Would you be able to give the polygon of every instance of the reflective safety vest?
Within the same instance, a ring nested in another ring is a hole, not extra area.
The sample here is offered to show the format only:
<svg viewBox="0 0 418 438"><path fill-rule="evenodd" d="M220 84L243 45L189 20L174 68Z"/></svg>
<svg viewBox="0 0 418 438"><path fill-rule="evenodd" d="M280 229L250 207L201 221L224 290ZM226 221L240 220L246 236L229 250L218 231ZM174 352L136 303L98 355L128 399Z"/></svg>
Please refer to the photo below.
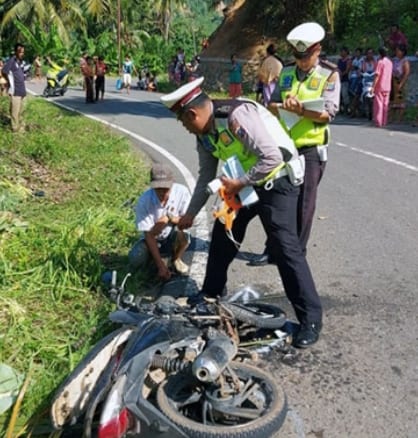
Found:
<svg viewBox="0 0 418 438"><path fill-rule="evenodd" d="M258 159L256 155L246 150L241 142L232 134L228 128L221 127L217 127L217 142L214 135L209 135L209 139L214 148L212 155L221 160L225 161L229 158L235 155L241 164L245 172L246 172L257 163Z"/></svg>
<svg viewBox="0 0 418 438"><path fill-rule="evenodd" d="M247 150L241 141L234 136L228 128L221 126L217 126L217 135L211 134L205 136L210 142L212 146L211 151L212 155L220 160L225 161L229 158L235 155L241 164L245 172L246 172L257 163L258 157L253 153ZM273 139L276 139L278 144L284 156L284 161L268 175L262 180L258 181L256 185L261 185L270 179L274 178L278 171L284 167L286 162L298 156L296 149L293 143L286 133L282 131L281 126L277 124L277 119L264 107L252 101L241 99L235 99L229 108L229 112L236 108L239 104L250 103L256 106L261 118L265 125L266 130L271 133ZM228 108L224 100L223 105Z"/></svg>
<svg viewBox="0 0 418 438"><path fill-rule="evenodd" d="M311 99L317 99L321 97L328 79L332 72L329 68L324 67L318 64L304 81L300 82L297 78L296 73L296 66L290 66L283 68L279 80L279 84L282 102L290 94L296 96L301 101ZM317 123L308 118L303 117L289 130L281 120L282 125L287 131L295 143L296 147L312 146L328 144L329 140L329 128L328 123Z"/></svg>

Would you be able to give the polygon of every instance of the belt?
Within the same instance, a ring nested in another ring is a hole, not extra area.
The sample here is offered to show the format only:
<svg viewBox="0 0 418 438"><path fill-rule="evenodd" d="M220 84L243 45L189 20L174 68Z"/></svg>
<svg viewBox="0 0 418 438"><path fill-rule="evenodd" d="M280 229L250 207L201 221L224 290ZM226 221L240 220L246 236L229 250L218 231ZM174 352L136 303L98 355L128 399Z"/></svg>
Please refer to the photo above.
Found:
<svg viewBox="0 0 418 438"><path fill-rule="evenodd" d="M285 167L281 169L276 173L272 179L273 180L275 180L288 175L288 170L286 166Z"/></svg>
<svg viewBox="0 0 418 438"><path fill-rule="evenodd" d="M318 145L306 146L299 148L298 149L299 155L303 155L311 151L316 151L321 162L327 161L327 154L328 144L323 144L325 145Z"/></svg>
<svg viewBox="0 0 418 438"><path fill-rule="evenodd" d="M261 186L266 190L270 190L272 189L274 185L274 181L275 181L278 179L288 175L288 170L286 166L277 171L270 179L269 179Z"/></svg>
<svg viewBox="0 0 418 438"><path fill-rule="evenodd" d="M297 147L297 151L300 153L304 153L313 150L317 149L318 146L323 146L321 145L308 145L310 146L305 146L298 148Z"/></svg>

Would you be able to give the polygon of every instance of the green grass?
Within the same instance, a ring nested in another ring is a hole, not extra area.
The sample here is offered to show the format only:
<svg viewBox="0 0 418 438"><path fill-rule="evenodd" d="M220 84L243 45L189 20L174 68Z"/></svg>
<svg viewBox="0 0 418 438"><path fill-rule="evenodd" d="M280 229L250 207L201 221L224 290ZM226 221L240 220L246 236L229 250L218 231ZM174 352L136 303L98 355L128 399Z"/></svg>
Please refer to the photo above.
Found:
<svg viewBox="0 0 418 438"><path fill-rule="evenodd" d="M126 270L127 261L126 254L136 237L131 204L148 184L148 166L144 157L134 151L129 141L100 124L58 108L39 98L29 98L24 117L27 129L24 134L11 134L8 127L8 100L0 97L0 263L0 360L26 376L32 368L31 380L19 413L18 425L12 436L27 436L19 430L26 424L27 430L46 420L51 395L59 383L76 365L98 339L109 330L107 316L112 307L102 291L101 274L110 269ZM9 419L10 411L0 418L0 436L4 435ZM131 283L131 288L139 290L140 284Z"/></svg>

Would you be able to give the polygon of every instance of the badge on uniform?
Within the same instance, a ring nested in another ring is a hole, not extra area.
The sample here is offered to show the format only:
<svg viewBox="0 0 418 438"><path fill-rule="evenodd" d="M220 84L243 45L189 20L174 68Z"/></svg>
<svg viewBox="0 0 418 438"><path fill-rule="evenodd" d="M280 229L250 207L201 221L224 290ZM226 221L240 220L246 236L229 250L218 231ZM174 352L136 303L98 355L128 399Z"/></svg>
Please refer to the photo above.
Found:
<svg viewBox="0 0 418 438"><path fill-rule="evenodd" d="M223 130L219 135L219 139L222 143L224 146L228 146L233 143L234 139L228 130Z"/></svg>
<svg viewBox="0 0 418 438"><path fill-rule="evenodd" d="M335 90L335 82L327 82L325 89L326 91L330 91L331 92Z"/></svg>
<svg viewBox="0 0 418 438"><path fill-rule="evenodd" d="M291 89L293 80L293 76L289 75L288 76L284 76L280 85L280 88L284 90Z"/></svg>
<svg viewBox="0 0 418 438"><path fill-rule="evenodd" d="M309 82L308 85L308 89L315 90L317 90L319 88L320 84L320 78L316 77L312 77Z"/></svg>

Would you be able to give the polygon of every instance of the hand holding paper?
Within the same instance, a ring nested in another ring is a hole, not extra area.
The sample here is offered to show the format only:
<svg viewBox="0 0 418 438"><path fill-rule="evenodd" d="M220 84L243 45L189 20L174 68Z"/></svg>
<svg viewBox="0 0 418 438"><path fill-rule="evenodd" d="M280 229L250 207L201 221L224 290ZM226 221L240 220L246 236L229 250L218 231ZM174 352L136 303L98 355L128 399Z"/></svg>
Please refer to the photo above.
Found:
<svg viewBox="0 0 418 438"><path fill-rule="evenodd" d="M282 105L278 105L280 119L282 119L288 129L290 129L303 117L296 113L288 110L284 109ZM300 101L302 104L304 109L309 111L322 112L324 109L324 98L319 98L317 99L312 99Z"/></svg>

